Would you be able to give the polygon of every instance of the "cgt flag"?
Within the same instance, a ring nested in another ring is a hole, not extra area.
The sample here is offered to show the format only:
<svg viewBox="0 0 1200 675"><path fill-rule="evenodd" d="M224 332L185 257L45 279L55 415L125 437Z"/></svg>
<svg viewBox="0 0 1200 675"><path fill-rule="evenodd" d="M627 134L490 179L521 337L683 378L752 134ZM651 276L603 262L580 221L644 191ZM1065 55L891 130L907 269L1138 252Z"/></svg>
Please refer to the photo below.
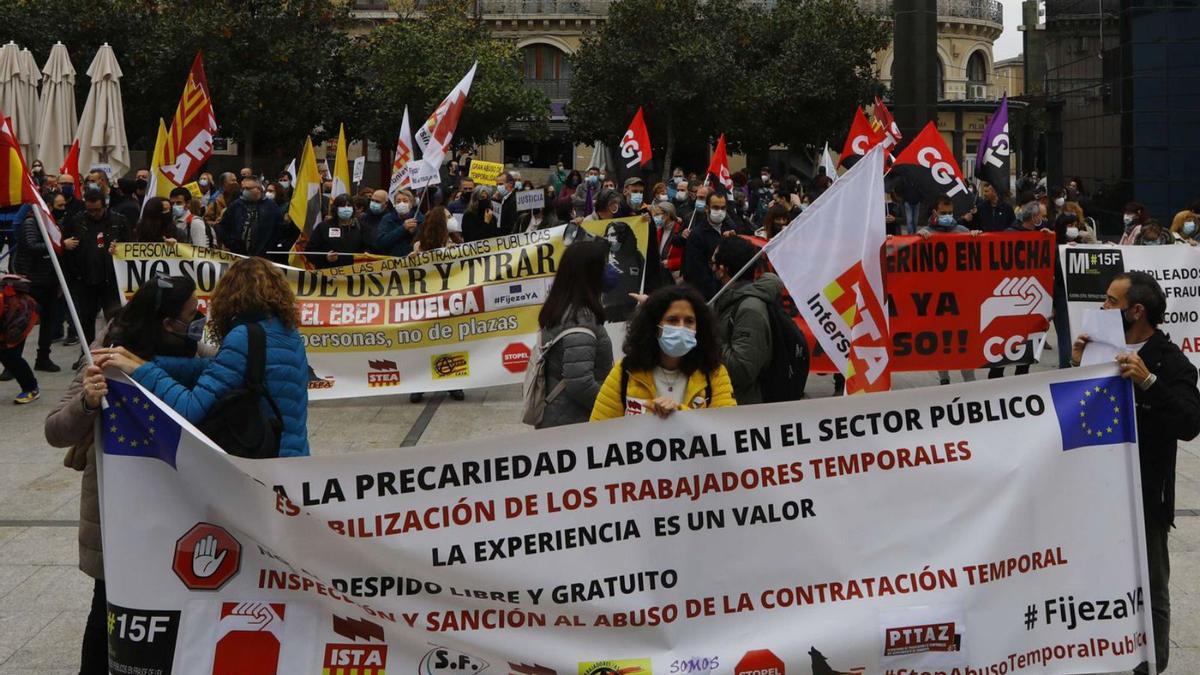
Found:
<svg viewBox="0 0 1200 675"><path fill-rule="evenodd" d="M883 192L883 146L877 145L783 231L764 246L764 251L783 280L798 309L838 371L846 376L846 394L890 389L890 331L881 267L881 252L885 239ZM818 231L825 247L812 248L813 233Z"/></svg>
<svg viewBox="0 0 1200 675"><path fill-rule="evenodd" d="M710 164L707 170L706 183L709 175L715 177L724 186L726 190L731 190L733 186L731 175L729 171L726 147L725 135L722 133L719 138L718 142L711 159Z"/></svg>
<svg viewBox="0 0 1200 675"><path fill-rule="evenodd" d="M876 95L873 113L874 118L887 137L884 144L888 147L895 147L903 137L892 115L882 99Z"/></svg>
<svg viewBox="0 0 1200 675"><path fill-rule="evenodd" d="M1084 447L1136 442L1136 434L1132 385L1129 380L1117 376L1049 384L1059 424L1063 451Z"/></svg>
<svg viewBox="0 0 1200 675"><path fill-rule="evenodd" d="M860 105L857 109L840 158L840 165L850 168L874 146L883 142L886 136L883 130L874 128L867 119Z"/></svg>
<svg viewBox="0 0 1200 675"><path fill-rule="evenodd" d="M978 148L975 167L976 177L991 184L1001 194L1009 192L1010 174L1010 157L1011 151L1009 137L1007 98L1005 94L996 113L986 126Z"/></svg>
<svg viewBox="0 0 1200 675"><path fill-rule="evenodd" d="M896 159L891 172L908 177L927 200L932 200L944 193L953 201L955 217L967 213L974 205L974 197L968 188L953 155L934 124L930 122Z"/></svg>
<svg viewBox="0 0 1200 675"><path fill-rule="evenodd" d="M635 164L641 167L649 163L652 158L652 151L648 132L644 120L642 107L639 107L628 129L621 140L621 149L622 157L628 160L626 167L631 169Z"/></svg>

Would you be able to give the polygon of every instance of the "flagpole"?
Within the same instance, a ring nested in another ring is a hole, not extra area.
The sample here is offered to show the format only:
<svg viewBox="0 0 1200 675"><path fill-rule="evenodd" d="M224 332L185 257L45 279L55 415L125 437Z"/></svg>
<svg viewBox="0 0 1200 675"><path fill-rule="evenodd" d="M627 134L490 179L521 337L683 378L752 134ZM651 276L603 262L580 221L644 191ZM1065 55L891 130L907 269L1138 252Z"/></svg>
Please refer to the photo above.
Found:
<svg viewBox="0 0 1200 675"><path fill-rule="evenodd" d="M708 302L708 305L713 306L718 298L737 280L740 279L743 273L752 268L761 258L765 253L766 246L759 248L756 254L735 274L731 278Z"/></svg>

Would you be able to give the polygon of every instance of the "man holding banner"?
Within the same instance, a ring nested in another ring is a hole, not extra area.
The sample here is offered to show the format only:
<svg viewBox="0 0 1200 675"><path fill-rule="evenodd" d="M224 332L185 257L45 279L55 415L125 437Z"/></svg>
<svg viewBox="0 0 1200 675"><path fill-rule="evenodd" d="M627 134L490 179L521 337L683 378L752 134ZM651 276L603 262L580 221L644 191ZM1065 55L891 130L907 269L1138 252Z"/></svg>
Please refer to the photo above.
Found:
<svg viewBox="0 0 1200 675"><path fill-rule="evenodd" d="M1109 285L1103 309L1120 311L1128 351L1116 357L1121 376L1136 383L1135 400L1150 587L1150 600L1154 631L1157 672L1162 673L1168 665L1170 617L1168 532L1175 523L1175 472L1178 440L1188 441L1200 434L1200 393L1197 389L1197 371L1180 349L1158 327L1166 312L1166 295L1156 280L1144 271L1118 274ZM1090 338L1082 333L1073 344L1072 363L1077 366L1082 363ZM1146 675L1148 665L1144 663L1134 672Z"/></svg>

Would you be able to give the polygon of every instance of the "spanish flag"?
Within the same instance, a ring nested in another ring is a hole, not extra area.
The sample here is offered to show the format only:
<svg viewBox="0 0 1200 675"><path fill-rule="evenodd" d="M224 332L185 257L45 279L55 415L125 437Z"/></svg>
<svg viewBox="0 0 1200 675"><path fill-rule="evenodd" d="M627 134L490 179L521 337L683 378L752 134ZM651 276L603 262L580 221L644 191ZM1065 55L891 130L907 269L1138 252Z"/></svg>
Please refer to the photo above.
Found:
<svg viewBox="0 0 1200 675"><path fill-rule="evenodd" d="M0 113L0 207L10 207L25 204L32 205L35 217L44 229L50 244L56 252L61 251L62 235L58 225L54 220L35 185L27 167L9 120Z"/></svg>

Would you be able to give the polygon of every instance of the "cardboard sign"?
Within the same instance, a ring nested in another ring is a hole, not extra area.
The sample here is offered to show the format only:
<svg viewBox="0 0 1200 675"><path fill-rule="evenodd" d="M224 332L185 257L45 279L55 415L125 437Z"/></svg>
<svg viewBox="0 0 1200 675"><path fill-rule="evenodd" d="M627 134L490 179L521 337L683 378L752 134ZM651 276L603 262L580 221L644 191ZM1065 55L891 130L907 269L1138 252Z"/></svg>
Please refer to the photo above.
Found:
<svg viewBox="0 0 1200 675"><path fill-rule="evenodd" d="M540 209L544 208L545 193L539 189L521 191L516 193L516 207L517 211L523 211Z"/></svg>
<svg viewBox="0 0 1200 675"><path fill-rule="evenodd" d="M353 169L353 176L352 181L355 183L360 183L363 177L365 170L366 156L360 156L354 160Z"/></svg>
<svg viewBox="0 0 1200 675"><path fill-rule="evenodd" d="M496 183L497 176L504 172L504 164L496 162L489 162L476 159L472 159L469 166L469 178L479 184L486 184L491 185Z"/></svg>

